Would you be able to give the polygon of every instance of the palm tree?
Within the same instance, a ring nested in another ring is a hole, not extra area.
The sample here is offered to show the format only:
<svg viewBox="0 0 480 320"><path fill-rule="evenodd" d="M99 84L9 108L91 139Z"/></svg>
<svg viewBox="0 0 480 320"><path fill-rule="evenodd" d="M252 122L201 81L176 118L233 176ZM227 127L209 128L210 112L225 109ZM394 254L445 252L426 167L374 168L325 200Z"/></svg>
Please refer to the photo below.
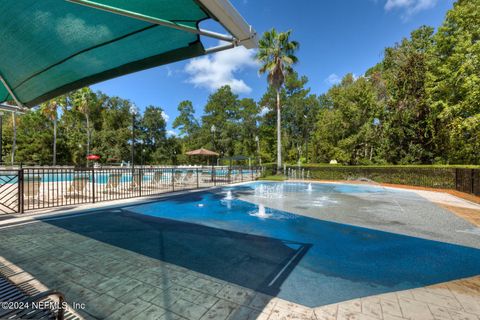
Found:
<svg viewBox="0 0 480 320"><path fill-rule="evenodd" d="M87 155L91 154L90 153L91 136L90 121L90 106L93 94L90 88L86 87L77 91L73 99L73 103L78 109L84 115L86 119L87 139ZM88 166L88 159L87 164Z"/></svg>
<svg viewBox="0 0 480 320"><path fill-rule="evenodd" d="M295 41L290 41L291 31L283 32L278 33L273 27L270 31L265 32L262 38L259 42L259 48L256 57L262 64L259 71L261 74L268 73L268 77L267 77L269 85L276 90L277 118L277 174L282 167L281 140L281 108L280 93L287 74L293 71L292 65L298 62L298 58L294 55L296 50L299 48L299 43Z"/></svg>
<svg viewBox="0 0 480 320"><path fill-rule="evenodd" d="M53 154L53 158L52 163L54 167L56 164L56 156L57 134L57 126L58 114L57 110L59 106L65 99L66 98L62 96L51 100L41 105L41 112L48 118L53 122L54 127L54 131Z"/></svg>

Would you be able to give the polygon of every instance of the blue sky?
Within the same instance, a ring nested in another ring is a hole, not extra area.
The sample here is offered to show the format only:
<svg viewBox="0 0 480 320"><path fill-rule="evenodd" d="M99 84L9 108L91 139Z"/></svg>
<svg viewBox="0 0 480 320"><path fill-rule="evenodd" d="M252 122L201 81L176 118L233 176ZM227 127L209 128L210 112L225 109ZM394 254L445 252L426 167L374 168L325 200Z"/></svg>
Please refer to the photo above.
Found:
<svg viewBox="0 0 480 320"><path fill-rule="evenodd" d="M301 46L298 55L300 61L296 68L299 73L307 76L313 93L319 94L323 93L344 75L351 72L359 76L380 60L384 48L391 45L409 35L411 31L422 25L439 26L443 20L446 13L453 5L453 0L262 0L231 0L232 3L259 34L273 27L281 31L292 29L292 38L300 42ZM165 111L170 131L173 120L177 115L177 106L181 100L192 100L199 117L211 91L224 84L230 84L241 97L250 97L257 99L264 93L266 86L266 78L258 75L253 51L238 48L226 52L147 70L97 84L91 88L133 101L142 110L149 105L161 106ZM222 31L215 23L206 20L201 27L211 30ZM215 41L203 41L209 45L216 45Z"/></svg>

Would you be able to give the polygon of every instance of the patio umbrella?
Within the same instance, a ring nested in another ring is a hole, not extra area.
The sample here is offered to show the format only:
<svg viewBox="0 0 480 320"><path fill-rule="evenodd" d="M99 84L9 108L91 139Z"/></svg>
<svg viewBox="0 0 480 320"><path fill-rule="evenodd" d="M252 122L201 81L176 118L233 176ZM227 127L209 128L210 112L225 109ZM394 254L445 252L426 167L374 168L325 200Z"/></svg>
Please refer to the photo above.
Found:
<svg viewBox="0 0 480 320"><path fill-rule="evenodd" d="M227 0L55 0L5 0L1 2L0 19L2 26L0 32L0 102L15 100L18 106L33 107L47 100L75 89L134 72L242 45L248 48L256 47L256 34L235 9ZM201 29L198 24L207 19L214 19L231 34L227 35ZM223 41L221 46L204 49L200 36L208 37Z"/></svg>
<svg viewBox="0 0 480 320"><path fill-rule="evenodd" d="M91 154L87 156L86 159L89 160L99 160L101 157L99 155Z"/></svg>

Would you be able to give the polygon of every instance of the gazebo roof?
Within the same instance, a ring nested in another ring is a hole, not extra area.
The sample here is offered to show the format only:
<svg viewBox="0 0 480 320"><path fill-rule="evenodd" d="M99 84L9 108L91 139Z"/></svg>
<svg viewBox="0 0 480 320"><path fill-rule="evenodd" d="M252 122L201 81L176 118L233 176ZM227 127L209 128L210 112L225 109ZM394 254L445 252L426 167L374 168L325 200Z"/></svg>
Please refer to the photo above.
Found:
<svg viewBox="0 0 480 320"><path fill-rule="evenodd" d="M195 150L187 152L186 151L186 155L192 156L196 155L211 156L219 156L219 154L213 151L208 150L203 148Z"/></svg>
<svg viewBox="0 0 480 320"><path fill-rule="evenodd" d="M0 39L0 102L15 100L18 105L30 107L57 96L78 88L137 71L226 49L239 45L251 48L256 46L256 37L254 32L227 0L40 0L2 0ZM199 25L202 21L210 18L219 22L232 35L226 35L200 29ZM200 36L212 37L227 42L226 45L209 49L204 48Z"/></svg>

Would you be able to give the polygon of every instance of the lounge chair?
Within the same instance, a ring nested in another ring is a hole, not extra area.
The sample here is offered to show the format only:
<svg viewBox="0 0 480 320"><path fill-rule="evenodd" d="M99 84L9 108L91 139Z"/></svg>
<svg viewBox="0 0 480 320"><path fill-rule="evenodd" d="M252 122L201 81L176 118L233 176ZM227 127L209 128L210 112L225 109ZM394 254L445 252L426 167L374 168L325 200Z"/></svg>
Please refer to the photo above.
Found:
<svg viewBox="0 0 480 320"><path fill-rule="evenodd" d="M105 192L112 192L117 191L119 190L121 186L121 182L122 174L120 173L111 173L113 174L109 174L105 188Z"/></svg>
<svg viewBox="0 0 480 320"><path fill-rule="evenodd" d="M187 172L183 180L182 184L186 186L192 185L196 185L197 182L196 175L193 171L187 171Z"/></svg>
<svg viewBox="0 0 480 320"><path fill-rule="evenodd" d="M138 173L134 173L133 176L132 181L130 186L130 190L138 189L140 188L143 181L144 173L136 172Z"/></svg>
<svg viewBox="0 0 480 320"><path fill-rule="evenodd" d="M55 319L64 320L64 308L53 309L47 308L43 309L35 309L32 304L42 301L54 302L49 299L51 296L56 296L58 300L58 305L63 305L64 299L63 294L55 290L50 290L38 293L33 293L37 290L27 284L20 284L18 286L7 277L0 273L0 300L3 303L13 307L5 308L0 307L0 319ZM50 303L45 303L44 306L53 306L56 304ZM20 307L25 305L25 308Z"/></svg>
<svg viewBox="0 0 480 320"><path fill-rule="evenodd" d="M182 171L183 172L180 172L176 171L173 177L175 185L183 185L184 181L186 177L187 173Z"/></svg>
<svg viewBox="0 0 480 320"><path fill-rule="evenodd" d="M40 196L43 192L44 187L42 183L42 180L40 176L33 176L35 177L30 177L24 181L24 187L23 191L24 197L24 203L26 208L32 207L33 206L34 206L36 202L37 204L43 201Z"/></svg>
<svg viewBox="0 0 480 320"><path fill-rule="evenodd" d="M153 177L148 183L148 187L153 188L159 188L166 187L166 181L164 178L163 171L155 171Z"/></svg>
<svg viewBox="0 0 480 320"><path fill-rule="evenodd" d="M64 198L71 197L84 197L86 196L86 192L85 192L89 181L89 177L87 176L74 176L72 181L64 195Z"/></svg>

